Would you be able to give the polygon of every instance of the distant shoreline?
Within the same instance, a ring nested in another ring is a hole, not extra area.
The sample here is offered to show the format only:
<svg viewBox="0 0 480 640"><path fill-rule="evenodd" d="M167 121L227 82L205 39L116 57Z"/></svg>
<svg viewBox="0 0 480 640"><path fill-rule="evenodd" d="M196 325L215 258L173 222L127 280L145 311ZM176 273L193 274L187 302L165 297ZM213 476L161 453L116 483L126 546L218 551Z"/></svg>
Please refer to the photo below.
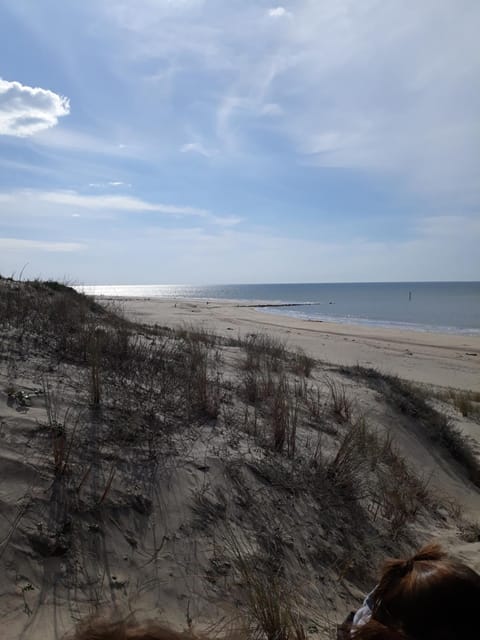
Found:
<svg viewBox="0 0 480 640"><path fill-rule="evenodd" d="M267 313L264 309L239 305L235 302L169 298L108 298L121 303L126 317L137 322L177 328L199 327L224 337L239 336L245 337L253 333L266 333L285 342L291 347L300 348L316 359L341 365L360 365L373 368L417 382L468 390L480 391L480 336L460 335L445 333L410 331L397 328L373 327L335 322L311 321L280 313Z"/></svg>
<svg viewBox="0 0 480 640"><path fill-rule="evenodd" d="M420 333L431 333L480 336L480 283L389 283L262 285L219 285L201 286L179 285L119 285L80 287L76 288L88 294L111 297L118 300L134 299L194 301L200 304L232 304L242 308L255 308L269 315L282 315L306 321L375 328L382 328Z"/></svg>
<svg viewBox="0 0 480 640"><path fill-rule="evenodd" d="M146 302L163 301L178 303L194 304L203 303L210 306L227 304L238 308L255 309L262 313L313 323L324 323L354 328L363 328L398 331L425 334L430 333L449 336L480 337L480 329L465 329L454 327L447 327L405 323L393 321L335 316L302 316L286 313L281 314L281 309L316 306L319 302L287 302L248 301L231 299L188 297L178 296L174 297L154 296L123 296L97 294L93 297L114 302L142 301ZM80 286L75 289L81 290ZM274 310L269 313L269 309Z"/></svg>

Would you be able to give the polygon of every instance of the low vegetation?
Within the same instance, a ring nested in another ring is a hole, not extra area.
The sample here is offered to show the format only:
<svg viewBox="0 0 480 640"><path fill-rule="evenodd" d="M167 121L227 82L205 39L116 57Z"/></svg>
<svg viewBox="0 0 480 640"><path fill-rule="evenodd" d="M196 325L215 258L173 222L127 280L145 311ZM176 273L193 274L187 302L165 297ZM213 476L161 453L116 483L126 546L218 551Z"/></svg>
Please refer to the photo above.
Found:
<svg viewBox="0 0 480 640"><path fill-rule="evenodd" d="M480 392L451 389L439 391L434 392L434 397L442 401L450 404L464 417L472 418L477 421L480 421Z"/></svg>
<svg viewBox="0 0 480 640"><path fill-rule="evenodd" d="M0 279L0 366L7 403L15 416L36 412L30 427L4 429L4 445L19 452L19 465L32 480L24 496L29 516L8 506L8 530L1 536L0 553L11 566L35 556L46 577L50 558L61 558L66 571L53 574L56 591L68 600L74 587L79 602L127 604L145 592L170 596L173 583L181 594L192 593L184 603L188 625L209 604L227 600L237 603L250 637L271 640L304 640L312 630L328 638L334 624L315 608L312 593L319 601L341 585L363 590L371 586L377 561L389 552L396 553L416 541L415 522L429 514L436 519L438 500L432 493L429 480L413 470L390 436L382 435L360 411L349 381L355 379L376 390L400 416L408 415L426 439L463 468L472 482L480 486L479 466L467 442L444 415L433 409L419 390L398 379L358 367L337 369L318 363L301 351L290 351L283 342L259 333L228 340L196 327L172 328L140 325L61 284L49 282L18 282ZM26 606L33 612L43 604L37 593L39 578Z"/></svg>
<svg viewBox="0 0 480 640"><path fill-rule="evenodd" d="M480 488L480 459L475 455L472 445L447 416L435 409L429 401L429 396L422 388L397 377L382 373L377 370L356 366L354 367L342 367L341 372L345 375L365 381L372 388L381 393L382 397L400 413L413 419L419 434L426 438L436 447L452 458L475 486Z"/></svg>

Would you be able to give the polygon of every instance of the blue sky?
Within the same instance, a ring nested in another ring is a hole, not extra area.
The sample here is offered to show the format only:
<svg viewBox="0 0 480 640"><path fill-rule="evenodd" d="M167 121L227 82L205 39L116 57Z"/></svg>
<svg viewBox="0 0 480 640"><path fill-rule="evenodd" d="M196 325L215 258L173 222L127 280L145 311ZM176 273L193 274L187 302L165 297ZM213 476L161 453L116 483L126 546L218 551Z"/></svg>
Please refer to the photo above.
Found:
<svg viewBox="0 0 480 640"><path fill-rule="evenodd" d="M0 274L33 276L65 278L81 283L172 283L307 282L480 279L480 44L480 4L475 0L285 0L279 4L259 0L2 0L0 4Z"/></svg>

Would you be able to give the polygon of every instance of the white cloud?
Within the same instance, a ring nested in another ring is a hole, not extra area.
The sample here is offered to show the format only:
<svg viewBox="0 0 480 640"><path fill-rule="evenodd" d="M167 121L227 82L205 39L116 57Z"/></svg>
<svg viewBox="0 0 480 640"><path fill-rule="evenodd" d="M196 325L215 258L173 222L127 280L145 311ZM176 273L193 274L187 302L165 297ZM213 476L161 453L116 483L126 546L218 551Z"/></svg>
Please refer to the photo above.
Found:
<svg viewBox="0 0 480 640"><path fill-rule="evenodd" d="M133 185L130 183L126 183L122 181L110 181L106 182L94 182L87 184L91 188L96 188L96 189L112 187L115 188L124 187L129 188Z"/></svg>
<svg viewBox="0 0 480 640"><path fill-rule="evenodd" d="M277 7L269 9L268 14L271 17L275 18L284 17L288 17L292 15L291 12L287 11L284 7L280 6Z"/></svg>
<svg viewBox="0 0 480 640"><path fill-rule="evenodd" d="M445 0L439 10L436 0L424 0L413 12L406 4L384 0L297 0L293 20L284 20L291 5L258 6L255 2L192 5L190 11L159 13L153 1L142 0L137 6L122 0L123 11L115 11L115 24L120 27L125 55L135 62L148 60L148 73L152 67L168 77L157 86L159 110L174 96L184 95L193 76L196 80L194 89L196 109L183 110L180 117L195 130L212 131L212 123L218 139L214 143L222 157L254 149L257 154L268 148L262 137L262 127L268 127L268 140L276 133L291 145L291 153L320 166L343 167L395 175L415 190L442 195L446 191L464 196L469 191L478 191L480 132L478 118L480 61L476 26L480 19L480 3L470 0ZM202 149L189 140L183 152L202 153ZM258 122L258 115L287 116ZM171 129L175 129L176 118L165 118ZM165 37L157 37L161 28Z"/></svg>
<svg viewBox="0 0 480 640"><path fill-rule="evenodd" d="M129 114L143 146L135 154L139 157L178 150L184 140L183 152L205 155L214 147L225 161L239 149L247 162L251 150L259 157L278 133L282 141L282 152L320 166L349 167L374 174L386 172L397 176L402 187L407 183L428 194L448 190L463 197L469 190L478 192L480 133L477 108L480 103L478 32L480 5L477 0L445 0L439 8L437 0L424 0L413 10L407 4L390 0L304 0L261 3L254 1L224 2L149 0L86 0L82 5L100 34L105 33L108 46L99 47L100 61L107 70L115 69L129 94L143 96L145 76L158 77L148 88L148 100L133 100ZM91 153L96 141L76 139L62 126L35 136L53 145L77 148ZM117 153L134 154L136 135L130 140L127 130L115 131L110 144ZM45 40L51 35L48 11L33 11L33 6L21 14L35 26L42 24ZM59 49L59 58L76 53L66 36L67 46ZM283 20L291 8L295 19ZM128 149L119 149L118 142L128 142ZM202 132L199 138L184 131ZM208 147L197 142L208 139Z"/></svg>
<svg viewBox="0 0 480 640"><path fill-rule="evenodd" d="M266 103L261 107L260 112L263 115L270 116L274 116L283 115L283 110L278 104L274 103Z"/></svg>
<svg viewBox="0 0 480 640"><path fill-rule="evenodd" d="M478 190L478 168L480 164L480 128L477 123L480 86L477 81L480 70L477 34L473 25L480 20L480 5L469 0L445 1L440 11L436 2L427 0L411 12L401 3L369 0L360 6L356 0L335 0L335 2L301 2L284 40L283 48L299 53L294 67L271 84L272 99L282 104L281 95L288 101L289 118L278 122L301 154L308 156L318 165L364 169L374 172L388 172L405 178L415 189L431 194L456 193L463 198L467 190Z"/></svg>
<svg viewBox="0 0 480 640"><path fill-rule="evenodd" d="M59 95L49 90L27 86L15 81L10 82L0 78L0 135L6 135L20 137L27 137L44 130L55 126L58 122L58 118L68 115L70 111L70 106L68 98Z"/></svg>
<svg viewBox="0 0 480 640"><path fill-rule="evenodd" d="M34 143L43 147L71 151L77 151L90 154L94 153L119 157L141 157L144 151L140 148L123 144L118 144L116 138L103 128L101 132L91 133L73 129L66 127L43 130L36 135L33 139Z"/></svg>
<svg viewBox="0 0 480 640"><path fill-rule="evenodd" d="M58 242L40 241L28 239L16 238L0 238L0 248L3 250L34 250L58 253L65 253L81 251L86 249L86 245L75 242Z"/></svg>
<svg viewBox="0 0 480 640"><path fill-rule="evenodd" d="M206 210L188 206L180 206L161 203L152 203L135 197L115 195L84 195L74 191L53 191L51 192L32 192L39 201L60 205L93 210L106 210L114 212L136 212L149 211L167 214L205 217L211 213Z"/></svg>
<svg viewBox="0 0 480 640"><path fill-rule="evenodd" d="M37 174L50 175L55 175L55 170L50 167L43 166L39 166L38 163L32 162L19 162L11 160L4 158L0 158L0 166L4 167L10 170L20 171L25 172Z"/></svg>
<svg viewBox="0 0 480 640"><path fill-rule="evenodd" d="M99 195L89 195L81 194L75 191L52 191L20 190L0 194L0 217L15 217L35 215L48 216L73 216L78 217L79 211L83 213L97 216L103 213L109 216L124 213L131 213L152 212L164 215L201 218L208 223L221 226L232 226L241 222L241 218L232 215L228 216L219 216L208 210L197 207L151 202L132 196L103 194Z"/></svg>
<svg viewBox="0 0 480 640"><path fill-rule="evenodd" d="M180 153L195 153L201 155L205 157L211 157L216 154L216 150L207 148L200 143L197 142L187 143L180 147Z"/></svg>

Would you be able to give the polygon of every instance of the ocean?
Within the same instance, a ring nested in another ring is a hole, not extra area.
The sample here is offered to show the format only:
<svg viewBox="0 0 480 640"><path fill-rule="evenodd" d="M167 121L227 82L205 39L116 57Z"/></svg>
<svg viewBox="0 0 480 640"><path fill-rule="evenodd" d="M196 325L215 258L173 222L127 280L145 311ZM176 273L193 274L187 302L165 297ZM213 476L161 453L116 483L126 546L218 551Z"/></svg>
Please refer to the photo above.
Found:
<svg viewBox="0 0 480 640"><path fill-rule="evenodd" d="M258 304L275 305L257 307L265 313L286 315L309 320L318 320L360 325L390 327L420 331L431 331L473 335L480 334L480 282L406 282L402 283L277 284L213 285L200 286L186 285L114 285L77 287L80 291L97 296L163 298L190 298L202 300L222 300L237 301L243 304Z"/></svg>

